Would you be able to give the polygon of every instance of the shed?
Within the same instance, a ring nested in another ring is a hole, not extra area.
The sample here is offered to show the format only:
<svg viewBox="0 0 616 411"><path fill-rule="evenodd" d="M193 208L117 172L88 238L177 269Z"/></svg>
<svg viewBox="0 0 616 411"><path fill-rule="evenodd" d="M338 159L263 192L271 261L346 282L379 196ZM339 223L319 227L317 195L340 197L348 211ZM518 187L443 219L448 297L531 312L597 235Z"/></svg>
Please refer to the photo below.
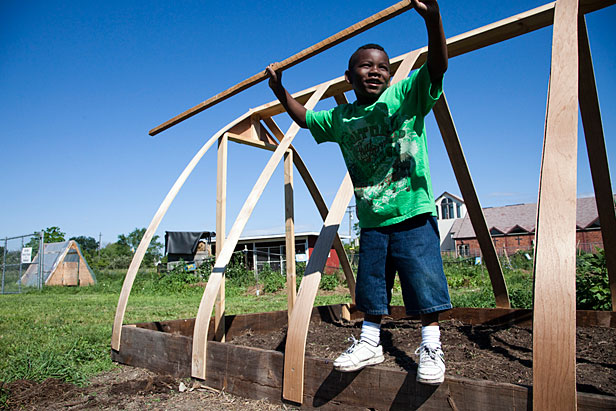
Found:
<svg viewBox="0 0 616 411"><path fill-rule="evenodd" d="M94 273L89 266L83 255L77 242L73 240L68 241L44 244L43 266L42 281L43 285L78 286L92 285L96 283L96 278ZM36 287L39 280L39 253L34 258L32 263L21 278L22 285Z"/></svg>

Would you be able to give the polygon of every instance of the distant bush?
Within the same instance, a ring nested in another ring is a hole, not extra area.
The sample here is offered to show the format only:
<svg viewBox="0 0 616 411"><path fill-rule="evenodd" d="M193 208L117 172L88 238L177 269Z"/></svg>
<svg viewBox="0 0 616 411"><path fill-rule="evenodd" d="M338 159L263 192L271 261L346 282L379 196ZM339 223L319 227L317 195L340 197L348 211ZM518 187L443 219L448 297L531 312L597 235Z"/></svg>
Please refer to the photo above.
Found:
<svg viewBox="0 0 616 411"><path fill-rule="evenodd" d="M509 257L511 264L512 268L530 271L533 269L533 260L534 250L519 250Z"/></svg>
<svg viewBox="0 0 616 411"><path fill-rule="evenodd" d="M227 267L225 271L225 275L228 282L232 285L239 287L249 287L255 285L255 276L253 271L245 268L241 255L234 255Z"/></svg>
<svg viewBox="0 0 616 411"><path fill-rule="evenodd" d="M583 253L578 256L576 262L577 269L576 282L576 297L578 309L599 310L603 310L608 311L612 309L611 302L611 298L605 253L605 249L597 249L595 253Z"/></svg>
<svg viewBox="0 0 616 411"><path fill-rule="evenodd" d="M273 270L267 264L264 268L259 271L259 280L263 285L263 291L266 293L274 293L286 287L286 275L281 274L279 271Z"/></svg>
<svg viewBox="0 0 616 411"><path fill-rule="evenodd" d="M336 288L339 284L339 280L336 274L324 274L321 278L320 285L319 283L319 288L323 290L332 291L336 289Z"/></svg>

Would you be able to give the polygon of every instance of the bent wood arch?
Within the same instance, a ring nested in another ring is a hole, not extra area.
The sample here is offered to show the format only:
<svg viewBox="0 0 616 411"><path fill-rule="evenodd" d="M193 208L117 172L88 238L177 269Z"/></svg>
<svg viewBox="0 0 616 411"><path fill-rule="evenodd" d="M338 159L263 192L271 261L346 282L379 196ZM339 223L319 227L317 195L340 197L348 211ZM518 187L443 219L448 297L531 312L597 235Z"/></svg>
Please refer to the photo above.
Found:
<svg viewBox="0 0 616 411"><path fill-rule="evenodd" d="M340 224L347 206L353 194L353 185L347 172L324 224L305 271L298 294L296 304L290 318L285 349L284 365L283 398L296 402L301 403L303 399L305 345L310 320L310 316L327 257L327 252L331 247L336 232ZM394 84L407 76L416 62L420 53L424 49L419 49L408 54L392 78L391 83Z"/></svg>
<svg viewBox="0 0 616 411"><path fill-rule="evenodd" d="M236 125L250 116L252 112L249 111L221 129L204 144L189 163L180 175L162 202L149 225L133 257L124 280L116 310L112 333L111 345L112 349L118 351L120 348L121 334L121 330L125 314L127 303L136 275L155 232L174 199L181 188L198 163L208 150L224 133L227 129Z"/></svg>
<svg viewBox="0 0 616 411"><path fill-rule="evenodd" d="M217 258L202 298L197 315L193 335L192 360L192 377L206 379L206 364L207 337L209 326L209 321L217 294L219 290L224 272L242 232L254 208L271 176L299 130L299 125L293 123L276 149L259 177L233 225ZM306 107L310 109L316 106L330 83L326 83L317 89L307 102Z"/></svg>

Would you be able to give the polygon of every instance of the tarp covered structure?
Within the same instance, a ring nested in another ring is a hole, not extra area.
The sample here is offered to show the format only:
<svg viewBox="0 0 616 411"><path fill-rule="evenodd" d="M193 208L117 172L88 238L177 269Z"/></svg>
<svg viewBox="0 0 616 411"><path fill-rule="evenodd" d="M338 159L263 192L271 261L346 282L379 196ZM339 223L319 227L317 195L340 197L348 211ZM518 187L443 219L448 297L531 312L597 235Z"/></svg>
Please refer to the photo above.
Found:
<svg viewBox="0 0 616 411"><path fill-rule="evenodd" d="M85 286L95 284L96 280L95 274L91 269L83 256L78 244L73 240L61 242L44 244L43 269L43 285ZM37 254L32 263L21 279L22 285L36 287L39 280L39 273L38 269L40 256Z"/></svg>
<svg viewBox="0 0 616 411"><path fill-rule="evenodd" d="M194 260L195 254L199 251L204 251L208 249L213 237L215 237L215 233L206 231L204 232L188 232L166 231L165 234L165 252L168 257L168 261L177 261L182 258L185 261L190 261ZM200 242L204 242L208 247L203 250L199 250L198 248Z"/></svg>

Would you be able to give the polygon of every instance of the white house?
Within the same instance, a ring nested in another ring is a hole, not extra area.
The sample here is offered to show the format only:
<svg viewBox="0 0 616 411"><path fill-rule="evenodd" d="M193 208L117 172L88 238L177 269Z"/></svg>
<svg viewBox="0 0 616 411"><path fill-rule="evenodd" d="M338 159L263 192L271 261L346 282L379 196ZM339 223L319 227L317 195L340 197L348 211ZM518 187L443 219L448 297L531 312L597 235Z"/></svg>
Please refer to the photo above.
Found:
<svg viewBox="0 0 616 411"><path fill-rule="evenodd" d="M452 237L451 229L456 219L464 218L466 214L466 208L463 199L447 192L443 192L435 201L438 225L440 235L441 251L455 251L455 243Z"/></svg>

